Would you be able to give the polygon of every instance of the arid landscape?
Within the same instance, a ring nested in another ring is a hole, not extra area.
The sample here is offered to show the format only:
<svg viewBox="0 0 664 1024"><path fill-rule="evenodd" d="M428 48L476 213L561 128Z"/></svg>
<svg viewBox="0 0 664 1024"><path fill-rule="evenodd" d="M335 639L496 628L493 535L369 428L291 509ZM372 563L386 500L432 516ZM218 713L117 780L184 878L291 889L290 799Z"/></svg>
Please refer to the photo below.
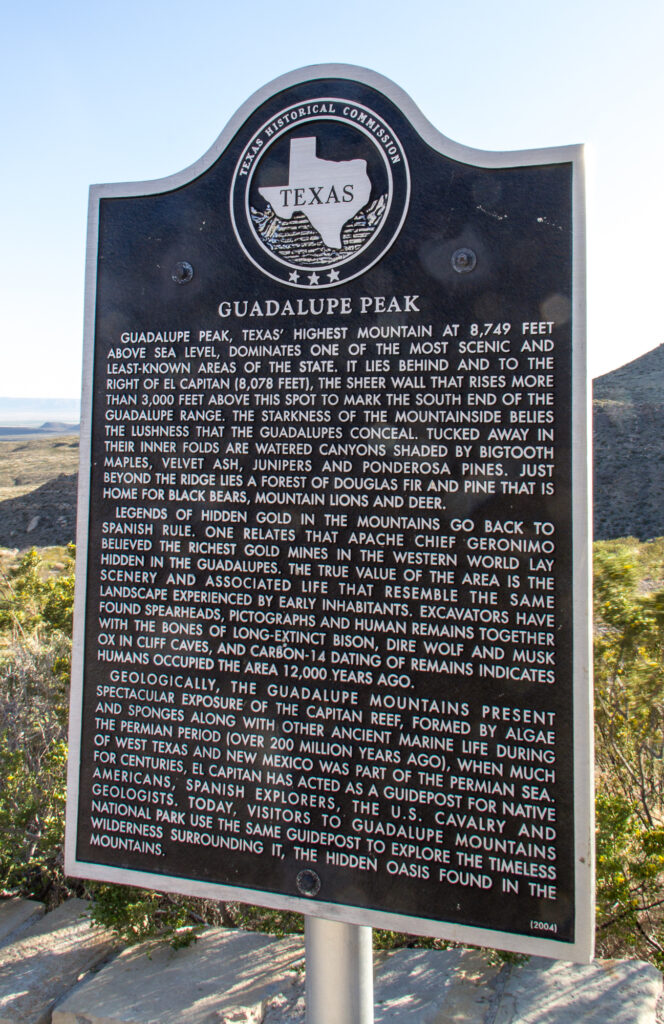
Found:
<svg viewBox="0 0 664 1024"><path fill-rule="evenodd" d="M75 539L77 474L79 444L77 434L22 440L0 440L0 547L22 549L32 546L65 545Z"/></svg>

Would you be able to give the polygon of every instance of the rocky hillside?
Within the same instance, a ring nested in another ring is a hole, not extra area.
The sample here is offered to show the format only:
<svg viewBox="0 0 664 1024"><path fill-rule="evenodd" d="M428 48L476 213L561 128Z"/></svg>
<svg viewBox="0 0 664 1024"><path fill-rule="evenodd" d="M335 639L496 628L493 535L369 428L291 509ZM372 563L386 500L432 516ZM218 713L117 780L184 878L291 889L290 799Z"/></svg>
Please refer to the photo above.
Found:
<svg viewBox="0 0 664 1024"><path fill-rule="evenodd" d="M632 535L644 540L664 534L664 344L612 372L595 379L593 393L594 445L594 519L596 540Z"/></svg>
<svg viewBox="0 0 664 1024"><path fill-rule="evenodd" d="M24 549L31 547L62 545L75 541L76 532L77 478L75 474L62 474L23 495L0 502L0 547Z"/></svg>
<svg viewBox="0 0 664 1024"><path fill-rule="evenodd" d="M0 547L23 549L32 546L64 545L75 539L78 454L78 436L66 436L47 439L8 440L0 442Z"/></svg>

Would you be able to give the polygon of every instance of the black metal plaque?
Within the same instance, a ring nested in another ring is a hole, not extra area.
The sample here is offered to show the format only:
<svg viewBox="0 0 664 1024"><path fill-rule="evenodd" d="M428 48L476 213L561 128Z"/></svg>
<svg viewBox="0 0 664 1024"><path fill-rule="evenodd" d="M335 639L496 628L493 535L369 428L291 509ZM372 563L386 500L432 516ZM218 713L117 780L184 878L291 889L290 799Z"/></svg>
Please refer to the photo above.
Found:
<svg viewBox="0 0 664 1024"><path fill-rule="evenodd" d="M471 151L440 136L394 85L368 72L333 66L289 75L263 90L238 113L210 153L186 172L158 183L93 187L91 198L86 363L88 451L83 446L67 870L76 875L252 901L367 923L581 960L590 955L591 840L586 578L585 402L579 149L507 154Z"/></svg>

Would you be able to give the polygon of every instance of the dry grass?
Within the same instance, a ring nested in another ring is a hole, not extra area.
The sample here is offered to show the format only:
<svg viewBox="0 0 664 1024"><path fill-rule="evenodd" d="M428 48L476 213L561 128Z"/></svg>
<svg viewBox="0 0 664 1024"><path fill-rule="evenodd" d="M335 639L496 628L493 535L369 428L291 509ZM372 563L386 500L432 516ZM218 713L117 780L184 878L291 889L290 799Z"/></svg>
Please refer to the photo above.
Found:
<svg viewBox="0 0 664 1024"><path fill-rule="evenodd" d="M638 589L640 594L648 594L664 588L664 537L658 537L644 543L633 537L624 537L611 540L597 541L594 546L596 550L602 550L615 553L628 554L632 564L638 568L639 585Z"/></svg>
<svg viewBox="0 0 664 1024"><path fill-rule="evenodd" d="M0 502L26 494L62 473L68 475L78 471L78 437L74 435L24 440L0 440Z"/></svg>
<svg viewBox="0 0 664 1024"><path fill-rule="evenodd" d="M67 555L67 548L63 546L53 546L37 548L42 561L40 568L40 574L43 579L59 574L64 568ZM0 547L0 575L7 575L11 569L17 565L24 552L13 549Z"/></svg>

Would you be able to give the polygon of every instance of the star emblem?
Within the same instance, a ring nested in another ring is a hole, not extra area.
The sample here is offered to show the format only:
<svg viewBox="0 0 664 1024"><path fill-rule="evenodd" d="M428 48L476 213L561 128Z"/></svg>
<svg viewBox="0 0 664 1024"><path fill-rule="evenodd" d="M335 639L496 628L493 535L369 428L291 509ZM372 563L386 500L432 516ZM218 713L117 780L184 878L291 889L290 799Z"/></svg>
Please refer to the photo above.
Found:
<svg viewBox="0 0 664 1024"><path fill-rule="evenodd" d="M338 272L334 270L330 270L329 275L329 279L330 283L335 282L339 280L339 274Z"/></svg>
<svg viewBox="0 0 664 1024"><path fill-rule="evenodd" d="M289 278L289 282L296 283L298 282L300 274L295 270L290 273Z"/></svg>
<svg viewBox="0 0 664 1024"><path fill-rule="evenodd" d="M312 285L317 285L319 282L319 278L318 274L314 272L309 275L309 284Z"/></svg>

